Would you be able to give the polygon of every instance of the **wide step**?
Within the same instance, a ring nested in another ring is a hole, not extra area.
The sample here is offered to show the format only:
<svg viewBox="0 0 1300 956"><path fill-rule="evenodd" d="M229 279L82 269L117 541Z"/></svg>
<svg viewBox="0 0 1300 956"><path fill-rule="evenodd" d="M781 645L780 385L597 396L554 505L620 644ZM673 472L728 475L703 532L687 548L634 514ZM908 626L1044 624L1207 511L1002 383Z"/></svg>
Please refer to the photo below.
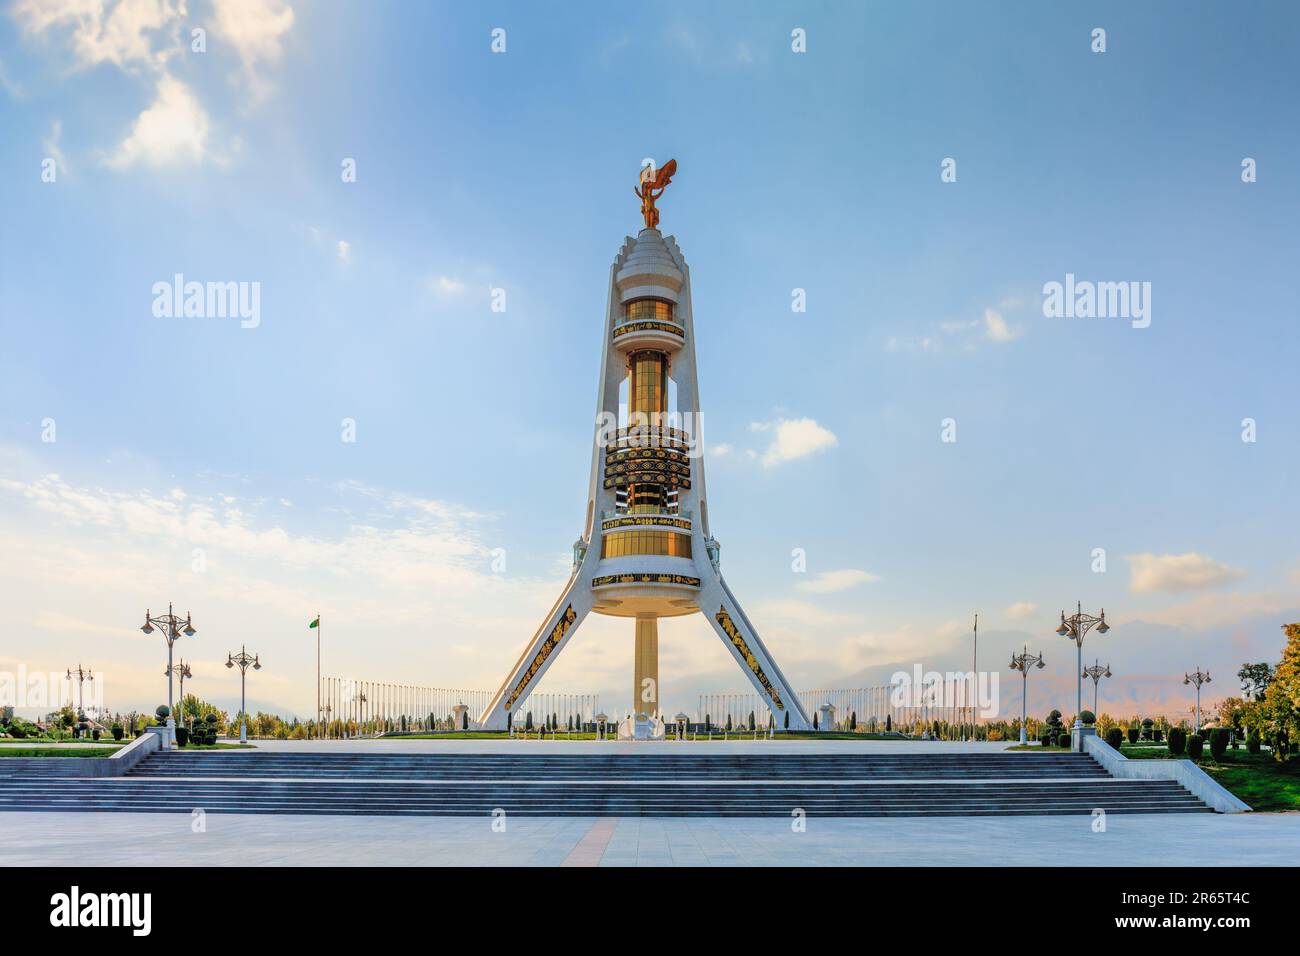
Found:
<svg viewBox="0 0 1300 956"><path fill-rule="evenodd" d="M1173 780L1113 780L1093 759L1081 754L618 754L350 754L181 751L151 755L124 778L60 778L16 773L0 780L0 810L188 813L197 808L216 813L320 815L487 816L498 810L517 816L789 816L796 812L825 817L1040 815L1045 814L1209 812L1207 806Z"/></svg>

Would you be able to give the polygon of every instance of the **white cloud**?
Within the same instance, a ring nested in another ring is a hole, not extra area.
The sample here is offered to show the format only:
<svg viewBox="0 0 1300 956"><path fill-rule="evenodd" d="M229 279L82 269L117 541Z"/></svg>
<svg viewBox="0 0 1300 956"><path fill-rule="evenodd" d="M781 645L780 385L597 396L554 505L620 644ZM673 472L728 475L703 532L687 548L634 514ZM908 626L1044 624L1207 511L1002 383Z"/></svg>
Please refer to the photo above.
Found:
<svg viewBox="0 0 1300 956"><path fill-rule="evenodd" d="M264 95L267 90L266 82L257 70L260 65L278 63L283 53L283 39L294 23L294 11L284 0L214 0L215 19L211 38L214 42L229 44L241 59L245 79L255 98Z"/></svg>
<svg viewBox="0 0 1300 956"><path fill-rule="evenodd" d="M201 162L206 155L209 127L208 115L190 89L183 83L167 74L160 77L154 102L137 117L130 132L107 160L108 166L120 170L139 164L155 167Z"/></svg>
<svg viewBox="0 0 1300 956"><path fill-rule="evenodd" d="M1010 325L1004 315L1005 311L1023 307L1023 301L1013 298L1005 298L994 308L984 308L982 318L947 320L938 322L933 332L916 337L900 337L896 335L887 338L885 346L888 351L941 352L947 347L955 347L965 351L974 351L981 341L1002 344L1019 339L1025 330Z"/></svg>
<svg viewBox="0 0 1300 956"><path fill-rule="evenodd" d="M1210 588L1245 577L1245 571L1228 566L1193 551L1182 555L1156 555L1147 553L1125 556L1131 568L1130 591L1137 593L1160 591L1180 592Z"/></svg>
<svg viewBox="0 0 1300 956"><path fill-rule="evenodd" d="M727 443L721 443L710 447L709 452L710 456L717 458L725 457L733 451L733 446Z"/></svg>
<svg viewBox="0 0 1300 956"><path fill-rule="evenodd" d="M1009 618L1015 620L1023 620L1034 617L1038 612L1038 605L1028 602L1017 602L1005 609L1004 614Z"/></svg>
<svg viewBox="0 0 1300 956"><path fill-rule="evenodd" d="M878 575L859 569L841 569L821 573L809 580L801 581L797 586L799 590L812 593L832 593L845 590L866 583L875 583L881 579Z"/></svg>
<svg viewBox="0 0 1300 956"><path fill-rule="evenodd" d="M456 278L442 275L433 277L428 280L428 285L431 290L443 296L457 296L463 293L465 289L464 283Z"/></svg>
<svg viewBox="0 0 1300 956"><path fill-rule="evenodd" d="M17 0L9 13L27 34L36 36L51 32L65 32L77 66L83 69L103 63L111 63L129 72L143 68L158 71L181 47L179 31L186 6L182 0L119 0L115 3L104 0Z"/></svg>
<svg viewBox="0 0 1300 956"><path fill-rule="evenodd" d="M1265 616L1272 617L1284 612L1291 612L1300 606L1300 597L1293 595L1288 596L1272 593L1249 593L1233 592L1228 594L1204 594L1185 602L1153 612L1146 612L1130 615L1117 622L1140 621L1163 624L1192 631L1203 631L1243 624L1243 622Z"/></svg>
<svg viewBox="0 0 1300 956"><path fill-rule="evenodd" d="M839 440L833 433L810 418L795 419L778 419L771 422L751 423L750 428L756 432L773 432L772 440L760 459L765 467L771 467L809 456L837 445Z"/></svg>
<svg viewBox="0 0 1300 956"><path fill-rule="evenodd" d="M62 175L66 169L66 160L60 144L62 132L61 120L57 119L52 121L50 132L47 137L43 140L42 145L44 156L53 158L56 164L57 174Z"/></svg>
<svg viewBox="0 0 1300 956"><path fill-rule="evenodd" d="M13 81L9 77L2 58L0 58L0 88L2 88L7 92L9 96L16 100L20 100L24 98L25 94L21 86Z"/></svg>
<svg viewBox="0 0 1300 956"><path fill-rule="evenodd" d="M338 260L343 264L347 264L350 260L350 244L348 241L339 239L336 246Z"/></svg>
<svg viewBox="0 0 1300 956"><path fill-rule="evenodd" d="M1010 328L1001 313L993 309L985 309L984 316L985 335L989 340L1000 343L1012 341L1020 336L1021 330Z"/></svg>

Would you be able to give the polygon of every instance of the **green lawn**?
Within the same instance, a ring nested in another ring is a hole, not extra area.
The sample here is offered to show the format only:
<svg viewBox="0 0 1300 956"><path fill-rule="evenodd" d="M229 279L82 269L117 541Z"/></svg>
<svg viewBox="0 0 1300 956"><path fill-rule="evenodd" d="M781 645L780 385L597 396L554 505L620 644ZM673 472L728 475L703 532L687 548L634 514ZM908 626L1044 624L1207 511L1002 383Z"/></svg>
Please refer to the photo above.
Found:
<svg viewBox="0 0 1300 956"><path fill-rule="evenodd" d="M112 756L119 748L114 746L98 747L60 747L56 746L36 747L24 747L6 746L0 748L0 758L16 757L57 758L83 758L106 757Z"/></svg>

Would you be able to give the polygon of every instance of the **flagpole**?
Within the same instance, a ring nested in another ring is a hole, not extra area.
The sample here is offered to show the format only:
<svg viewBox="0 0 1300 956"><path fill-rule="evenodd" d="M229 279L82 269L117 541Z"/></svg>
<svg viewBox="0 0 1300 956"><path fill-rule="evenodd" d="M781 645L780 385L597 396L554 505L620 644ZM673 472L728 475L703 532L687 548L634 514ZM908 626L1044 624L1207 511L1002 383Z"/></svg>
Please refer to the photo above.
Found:
<svg viewBox="0 0 1300 956"><path fill-rule="evenodd" d="M316 689L317 693L317 723L321 730L322 739L324 739L324 729L321 725L322 711L321 713L320 690L320 676L321 670L320 666L321 658L321 625L320 614L319 611L316 619L317 641L317 685Z"/></svg>
<svg viewBox="0 0 1300 956"><path fill-rule="evenodd" d="M975 738L976 702L978 682L977 650L978 644L978 616L976 612L974 621L972 688L971 711L972 720L971 725L971 741L974 742Z"/></svg>

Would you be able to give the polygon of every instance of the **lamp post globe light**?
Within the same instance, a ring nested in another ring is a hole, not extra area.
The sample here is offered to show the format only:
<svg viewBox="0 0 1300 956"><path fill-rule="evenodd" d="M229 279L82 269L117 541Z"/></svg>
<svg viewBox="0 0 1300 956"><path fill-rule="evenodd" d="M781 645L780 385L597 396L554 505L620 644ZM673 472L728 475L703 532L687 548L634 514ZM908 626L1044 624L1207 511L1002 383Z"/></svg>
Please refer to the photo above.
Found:
<svg viewBox="0 0 1300 956"><path fill-rule="evenodd" d="M260 660L257 655L251 656L247 655L245 648L241 644L241 651L239 655L228 654L228 659L226 663L227 668L239 667L241 672L240 743L247 743L246 728L246 706L245 702L246 672L250 665L256 670L261 670Z"/></svg>
<svg viewBox="0 0 1300 956"><path fill-rule="evenodd" d="M1098 708L1098 689L1099 681L1104 678L1108 678L1112 676L1109 665L1102 666L1095 662L1093 666L1084 668L1082 672L1082 677L1091 678L1094 683L1094 705L1093 712L1096 717Z"/></svg>
<svg viewBox="0 0 1300 956"><path fill-rule="evenodd" d="M1043 655L1029 655L1026 647L1021 655L1012 655L1010 665L1011 669L1016 670L1022 673L1022 718L1019 739L1019 743L1024 746L1027 742L1027 681L1028 671L1034 667L1041 669L1045 666Z"/></svg>
<svg viewBox="0 0 1300 956"><path fill-rule="evenodd" d="M1190 674L1185 674L1184 685L1194 685L1196 689L1196 708L1194 733L1199 734L1201 719L1201 705L1200 698L1202 685L1211 682L1211 677L1208 671L1203 672L1198 668Z"/></svg>
<svg viewBox="0 0 1300 956"><path fill-rule="evenodd" d="M1077 739L1077 749L1083 751L1082 724L1079 715L1082 711L1082 681L1083 677L1082 646L1087 633L1095 627L1099 634L1108 633L1109 627L1105 620L1104 607L1098 617L1082 612L1080 601L1075 614L1067 618L1062 609L1061 622L1056 632L1060 636L1067 637L1076 643L1077 652L1076 713L1073 736Z"/></svg>
<svg viewBox="0 0 1300 956"><path fill-rule="evenodd" d="M168 651L168 703L169 713L168 722L170 726L174 726L174 716L171 712L174 708L172 677L173 647L181 635L193 637L196 632L192 625L190 613L183 619L174 614L172 606L169 602L167 614L154 617L147 609L144 625L140 628L144 634L151 634L157 628L163 632Z"/></svg>

